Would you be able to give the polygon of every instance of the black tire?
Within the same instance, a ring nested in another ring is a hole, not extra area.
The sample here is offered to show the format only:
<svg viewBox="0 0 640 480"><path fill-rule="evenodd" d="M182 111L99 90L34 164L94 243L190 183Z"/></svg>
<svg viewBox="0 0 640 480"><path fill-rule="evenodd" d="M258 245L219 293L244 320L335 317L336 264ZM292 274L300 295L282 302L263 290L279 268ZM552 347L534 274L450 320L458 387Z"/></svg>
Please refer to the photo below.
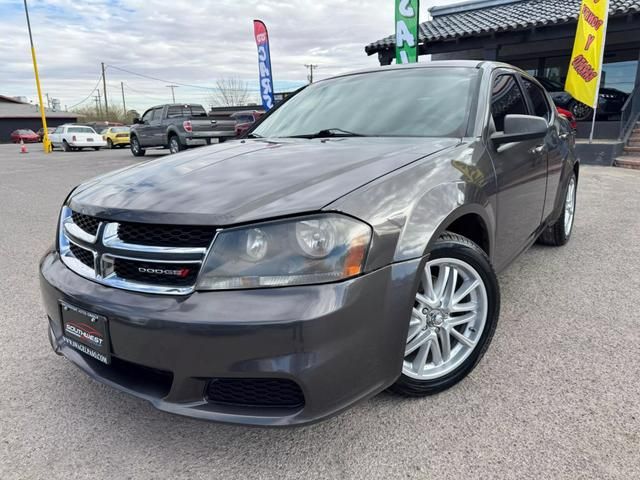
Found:
<svg viewBox="0 0 640 480"><path fill-rule="evenodd" d="M114 148L114 145L111 139L108 138L107 141L107 148L112 149Z"/></svg>
<svg viewBox="0 0 640 480"><path fill-rule="evenodd" d="M573 225L575 221L575 209L576 203L577 181L575 172L572 172L563 191L563 202L562 213L556 222L546 228L538 238L538 243L551 246L562 246L568 243L571 237L573 230ZM565 223L567 212L565 207L570 185L573 180L575 187L573 191L573 216L570 223L569 231L567 231L566 222Z"/></svg>
<svg viewBox="0 0 640 480"><path fill-rule="evenodd" d="M451 258L464 261L478 273L485 287L488 299L486 322L483 331L470 355L454 370L438 378L426 380L412 378L402 373L400 377L388 390L404 396L417 397L435 394L451 387L460 381L472 371L485 353L491 342L498 322L500 307L500 290L496 274L487 255L478 245L466 238L456 234L447 232L438 239L423 266L429 261L441 258Z"/></svg>
<svg viewBox="0 0 640 480"><path fill-rule="evenodd" d="M168 147L170 151L171 154L178 153L181 151L183 151L186 147L182 145L178 136L176 135L171 135L168 140Z"/></svg>
<svg viewBox="0 0 640 480"><path fill-rule="evenodd" d="M586 121L591 120L593 113L593 109L582 103L578 101L572 100L568 107L569 111L575 116L576 121Z"/></svg>
<svg viewBox="0 0 640 480"><path fill-rule="evenodd" d="M68 152L70 152L72 149L69 144L68 144L66 140L63 140L62 145L63 151Z"/></svg>
<svg viewBox="0 0 640 480"><path fill-rule="evenodd" d="M141 147L139 141L136 136L132 136L131 139L130 148L133 155L137 157L141 157L145 155L146 151Z"/></svg>
<svg viewBox="0 0 640 480"><path fill-rule="evenodd" d="M99 151L101 148L102 147L93 147L95 151Z"/></svg>

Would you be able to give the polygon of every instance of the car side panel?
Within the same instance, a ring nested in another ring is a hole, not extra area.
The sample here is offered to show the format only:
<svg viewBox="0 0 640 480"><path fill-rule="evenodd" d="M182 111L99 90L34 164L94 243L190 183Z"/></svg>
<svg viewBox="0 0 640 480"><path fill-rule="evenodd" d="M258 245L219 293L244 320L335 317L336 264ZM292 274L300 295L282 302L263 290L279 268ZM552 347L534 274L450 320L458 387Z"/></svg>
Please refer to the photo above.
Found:
<svg viewBox="0 0 640 480"><path fill-rule="evenodd" d="M374 228L374 237L366 268L372 270L389 264L423 256L432 244L451 222L465 214L472 213L478 215L486 226L491 246L495 227L495 178L492 163L481 142L475 139L469 139L460 145L414 163L387 175L327 206L325 210L337 210L367 221Z"/></svg>

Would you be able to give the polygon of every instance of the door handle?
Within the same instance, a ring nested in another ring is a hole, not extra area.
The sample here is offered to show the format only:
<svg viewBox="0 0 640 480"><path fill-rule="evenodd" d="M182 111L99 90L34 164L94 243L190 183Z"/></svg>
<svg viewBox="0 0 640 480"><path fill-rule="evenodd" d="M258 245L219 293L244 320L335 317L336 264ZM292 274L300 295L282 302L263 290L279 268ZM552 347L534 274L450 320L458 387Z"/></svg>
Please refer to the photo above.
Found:
<svg viewBox="0 0 640 480"><path fill-rule="evenodd" d="M530 153L539 155L540 154L544 153L546 151L546 147L544 144L535 147L530 150Z"/></svg>

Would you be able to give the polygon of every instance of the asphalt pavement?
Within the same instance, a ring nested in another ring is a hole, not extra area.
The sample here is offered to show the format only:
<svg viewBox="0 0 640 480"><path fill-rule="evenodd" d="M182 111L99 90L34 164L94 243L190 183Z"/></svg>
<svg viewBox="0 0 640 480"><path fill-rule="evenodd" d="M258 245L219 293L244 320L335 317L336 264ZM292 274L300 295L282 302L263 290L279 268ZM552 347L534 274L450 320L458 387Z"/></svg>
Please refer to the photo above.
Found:
<svg viewBox="0 0 640 480"><path fill-rule="evenodd" d="M38 146L29 146L30 154L20 155L16 145L0 145L0 309L0 479L138 479L179 478L246 479L409 479L505 478L522 479L640 479L640 171L600 167L583 167L580 178L575 229L570 244L563 248L533 247L500 276L503 310L494 340L483 360L469 377L445 393L422 399L406 399L383 393L326 422L307 427L280 430L238 427L193 420L157 411L146 403L93 381L49 348L38 286L37 266L41 255L54 240L56 218L62 201L73 186L95 175L146 160L134 159L128 150L41 153Z"/></svg>

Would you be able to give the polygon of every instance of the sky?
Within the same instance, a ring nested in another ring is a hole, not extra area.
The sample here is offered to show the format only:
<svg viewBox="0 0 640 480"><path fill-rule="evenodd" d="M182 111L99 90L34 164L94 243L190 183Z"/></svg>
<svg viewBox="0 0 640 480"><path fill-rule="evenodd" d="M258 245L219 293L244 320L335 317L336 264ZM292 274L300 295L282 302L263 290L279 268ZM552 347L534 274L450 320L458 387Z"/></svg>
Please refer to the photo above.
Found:
<svg viewBox="0 0 640 480"><path fill-rule="evenodd" d="M121 81L124 85L127 107L141 111L150 106L172 101L168 83L186 84L175 89L176 101L201 103L209 107L216 80L233 77L246 81L257 102L257 54L253 36L252 19L263 19L269 30L273 76L276 91L291 90L307 83L307 71L303 64L318 64L313 77L322 78L343 72L377 65L377 57L365 55L364 45L394 33L394 0L296 0L88 0L32 0L28 2L43 92L60 100L62 107L84 106L94 101L101 74L101 61L106 64L107 94L110 101L122 105ZM23 4L20 0L0 0L0 95L24 96L36 103L36 91ZM445 0L422 0L420 19L426 21L430 6L457 3Z"/></svg>

